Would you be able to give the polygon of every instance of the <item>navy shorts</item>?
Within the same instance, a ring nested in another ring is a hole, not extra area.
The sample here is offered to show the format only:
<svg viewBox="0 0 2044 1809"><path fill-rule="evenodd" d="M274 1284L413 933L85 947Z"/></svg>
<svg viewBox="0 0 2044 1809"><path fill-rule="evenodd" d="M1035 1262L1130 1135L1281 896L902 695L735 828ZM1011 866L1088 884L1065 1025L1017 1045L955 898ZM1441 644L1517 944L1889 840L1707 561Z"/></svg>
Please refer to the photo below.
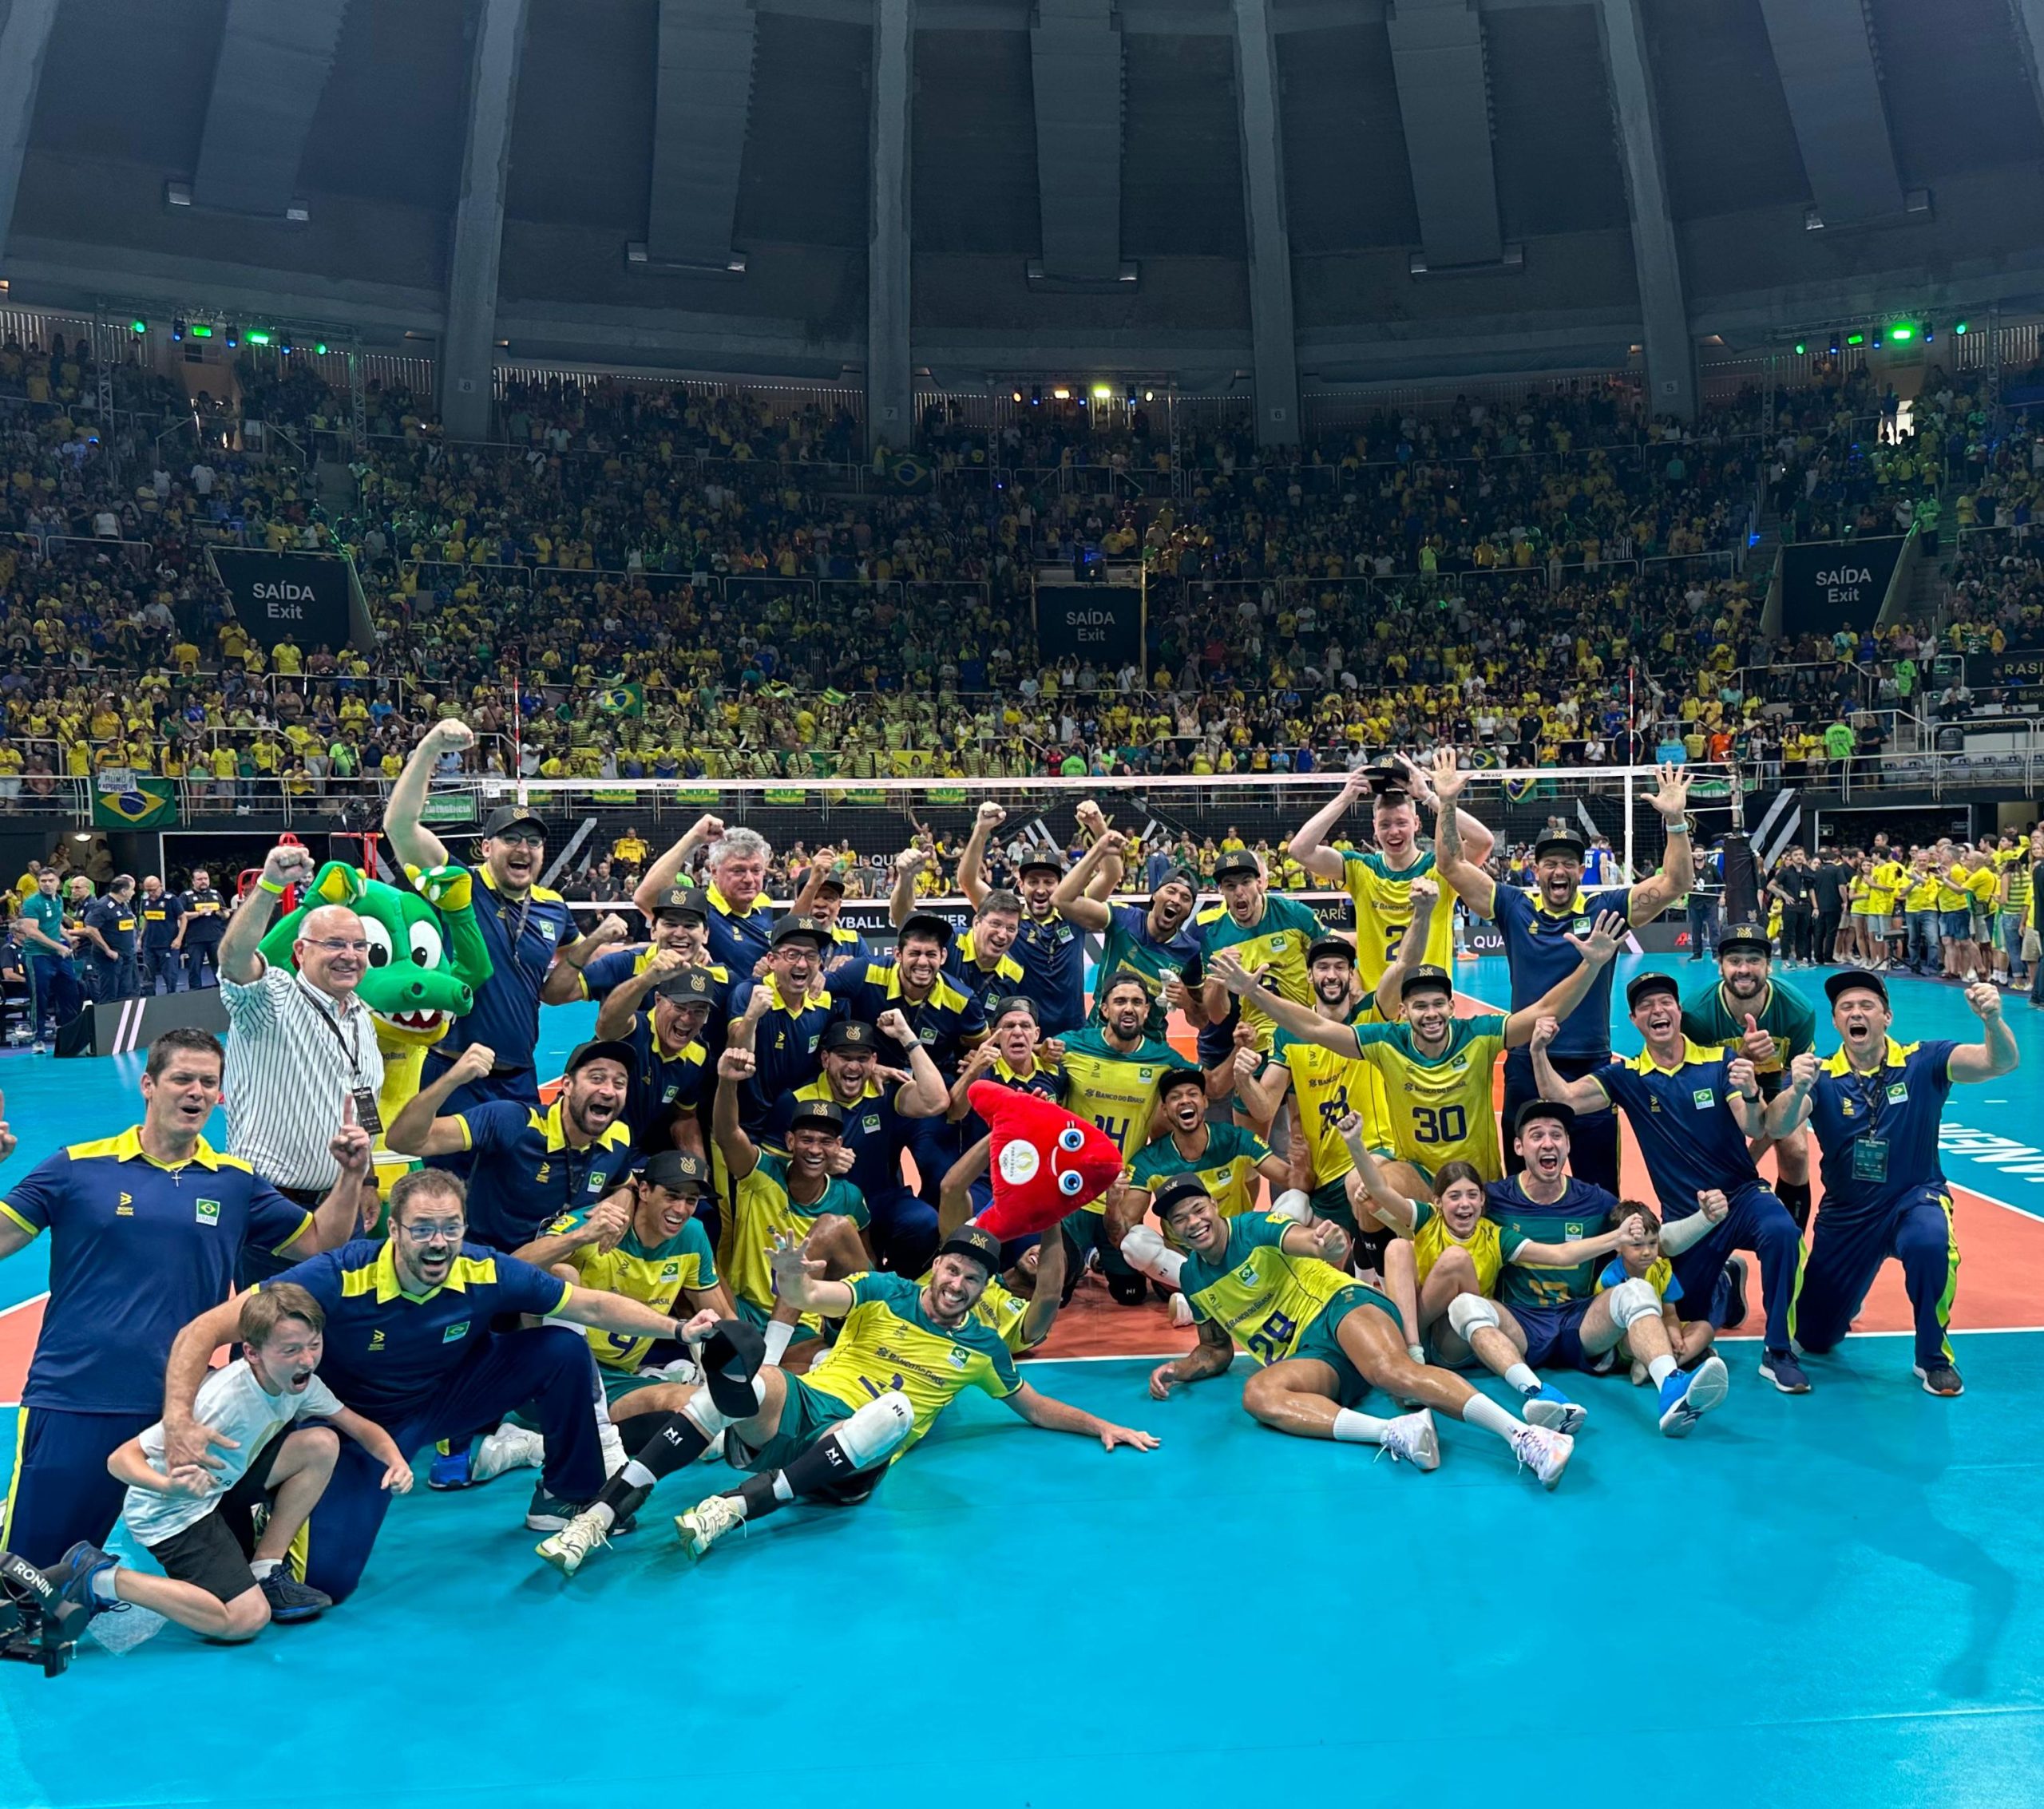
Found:
<svg viewBox="0 0 2044 1809"><path fill-rule="evenodd" d="M1594 1354L1586 1352L1580 1338L1581 1326L1594 1301L1583 1298L1551 1308L1512 1304L1508 1308L1527 1340L1525 1361L1531 1368L1559 1367L1598 1375L1609 1370L1613 1360L1611 1352Z"/></svg>

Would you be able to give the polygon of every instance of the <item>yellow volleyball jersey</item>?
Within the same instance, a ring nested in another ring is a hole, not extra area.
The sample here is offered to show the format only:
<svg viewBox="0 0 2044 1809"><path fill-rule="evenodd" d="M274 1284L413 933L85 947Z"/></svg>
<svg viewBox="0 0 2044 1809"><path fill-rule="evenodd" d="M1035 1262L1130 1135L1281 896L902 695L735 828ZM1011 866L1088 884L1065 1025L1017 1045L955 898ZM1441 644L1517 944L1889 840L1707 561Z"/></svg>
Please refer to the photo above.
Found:
<svg viewBox="0 0 2044 1809"><path fill-rule="evenodd" d="M1396 957L1414 915L1409 890L1412 879L1433 875L1436 863L1432 851L1422 852L1413 863L1403 869L1392 868L1380 853L1349 852L1344 854L1341 883L1355 906L1357 966L1367 990L1373 992ZM1422 960L1424 964L1453 968L1453 899L1444 895L1434 908Z"/></svg>
<svg viewBox="0 0 2044 1809"><path fill-rule="evenodd" d="M1091 1025L1063 1037L1064 1053L1060 1066L1068 1085L1062 1104L1075 1115L1091 1122L1114 1140L1127 1160L1131 1161L1147 1145L1159 1083L1168 1069L1182 1064L1171 1045L1147 1037L1131 1051L1122 1051L1107 1043L1099 1025ZM1104 1201L1095 1201L1082 1209L1103 1213Z"/></svg>
<svg viewBox="0 0 2044 1809"><path fill-rule="evenodd" d="M604 1252L591 1245L577 1249L566 1259L576 1269L579 1285L620 1295L669 1312L684 1290L693 1292L715 1286L719 1280L707 1234L699 1221L691 1217L675 1237L649 1248L630 1231L616 1248ZM635 1372L656 1341L651 1337L616 1333L588 1326L584 1333L597 1363L607 1368ZM557 1220L549 1230L557 1234L574 1229L584 1216L576 1213Z"/></svg>
<svg viewBox="0 0 2044 1809"><path fill-rule="evenodd" d="M785 1233L806 1238L818 1218L830 1213L846 1216L863 1230L870 1221L862 1190L841 1178L831 1177L820 1200L806 1205L794 1201L787 1190L788 1166L782 1157L762 1150L754 1171L735 1185L734 1203L721 1253L726 1278L735 1298L769 1312L775 1303L770 1256L776 1240Z"/></svg>
<svg viewBox="0 0 2044 1809"><path fill-rule="evenodd" d="M1971 908L1972 895L1967 887L1967 876L1964 874L1955 876L1948 872L1940 875L1937 897L1937 908L1941 912L1955 912Z"/></svg>
<svg viewBox="0 0 2044 1809"><path fill-rule="evenodd" d="M1503 1264L1498 1225L1487 1217L1480 1218L1468 1238L1456 1237L1443 1216L1432 1203L1416 1201L1416 1217L1412 1240L1418 1284L1423 1286L1436 1264L1449 1247L1468 1250L1475 1267L1480 1292L1492 1296Z"/></svg>
<svg viewBox="0 0 2044 1809"><path fill-rule="evenodd" d="M1354 1166L1347 1145L1335 1126L1351 1109L1362 1118L1365 1142L1375 1150L1392 1147L1389 1112L1383 1082L1373 1066L1359 1058L1345 1058L1317 1044L1301 1041L1281 1029L1274 1042L1273 1059L1283 1061L1290 1072L1317 1186L1344 1178ZM1354 1023L1380 1023L1382 1020L1373 1003L1366 1003L1350 1021Z"/></svg>
<svg viewBox="0 0 2044 1809"><path fill-rule="evenodd" d="M1911 871L1904 899L1905 908L1911 911L1935 910L1940 887L1940 876L1935 871Z"/></svg>
<svg viewBox="0 0 2044 1809"><path fill-rule="evenodd" d="M1300 1336L1333 1296L1351 1284L1353 1278L1317 1257L1289 1256L1281 1249L1282 1235L1297 1222L1281 1215L1257 1213L1231 1219L1226 1246L1216 1261L1189 1252L1180 1274L1180 1287L1197 1321L1218 1324L1241 1347L1266 1364L1292 1356Z"/></svg>
<svg viewBox="0 0 2044 1809"><path fill-rule="evenodd" d="M1137 1154L1131 1165L1133 1183L1155 1193L1166 1179L1179 1174L1197 1175L1226 1217L1254 1209L1262 1184L1258 1165L1271 1154L1269 1146L1253 1134L1232 1123L1204 1123L1206 1147L1198 1158L1183 1155L1173 1134L1162 1136Z"/></svg>
<svg viewBox="0 0 2044 1809"><path fill-rule="evenodd" d="M1503 1051L1506 1018L1491 1013L1453 1020L1445 1052L1432 1062L1420 1055L1408 1023L1357 1025L1355 1030L1361 1056L1373 1065L1384 1082L1392 1148L1399 1157L1417 1165L1430 1176L1450 1160L1468 1160L1487 1182L1502 1179L1503 1166L1493 1102L1493 1075L1497 1055Z"/></svg>
<svg viewBox="0 0 2044 1809"><path fill-rule="evenodd" d="M1208 960L1223 949L1231 950L1247 968L1261 968L1283 997L1309 1007L1313 1001L1305 952L1322 932L1318 917L1308 906L1275 892L1266 895L1263 912L1254 928L1238 925L1223 904L1200 912L1195 922L1204 957ZM1269 1052L1276 1027L1250 996L1241 1000L1242 1021L1257 1032L1257 1048Z"/></svg>
<svg viewBox="0 0 2044 1809"><path fill-rule="evenodd" d="M923 1311L919 1285L895 1275L863 1273L848 1278L854 1304L842 1323L836 1341L800 1380L806 1385L857 1408L892 1390L906 1394L913 1409L913 1430L889 1461L896 1460L921 1438L962 1389L975 1386L997 1399L1013 1395L1022 1385L1006 1346L986 1324L970 1314L957 1328L939 1326Z"/></svg>

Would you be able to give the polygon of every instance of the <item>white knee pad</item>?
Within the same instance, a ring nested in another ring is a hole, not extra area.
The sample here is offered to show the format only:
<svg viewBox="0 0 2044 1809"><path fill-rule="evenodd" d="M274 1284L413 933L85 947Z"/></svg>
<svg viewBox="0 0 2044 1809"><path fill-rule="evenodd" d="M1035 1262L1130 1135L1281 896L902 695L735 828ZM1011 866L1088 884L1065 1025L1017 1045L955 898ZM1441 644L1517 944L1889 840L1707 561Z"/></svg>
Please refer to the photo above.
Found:
<svg viewBox="0 0 2044 1809"><path fill-rule="evenodd" d="M1662 1304L1652 1285L1642 1277L1629 1277L1605 1294L1614 1323L1623 1332L1637 1320L1646 1317L1659 1318Z"/></svg>
<svg viewBox="0 0 2044 1809"><path fill-rule="evenodd" d="M1279 1192L1272 1201L1270 1209L1273 1213L1289 1217L1301 1224L1309 1223L1311 1217L1311 1196L1304 1190L1294 1188Z"/></svg>
<svg viewBox="0 0 2044 1809"><path fill-rule="evenodd" d="M1185 1259L1183 1253L1169 1249L1159 1232L1146 1224L1135 1226L1126 1234L1119 1249L1124 1261L1139 1273L1170 1288L1178 1288Z"/></svg>
<svg viewBox="0 0 2044 1809"><path fill-rule="evenodd" d="M707 1435L712 1438L736 1422L735 1416L723 1412L714 1403L706 1386L699 1387L681 1411ZM751 1383L756 1403L763 1404L766 1386L763 1376L755 1376Z"/></svg>
<svg viewBox="0 0 2044 1809"><path fill-rule="evenodd" d="M859 1407L850 1419L837 1425L832 1432L842 1451L855 1469L864 1470L880 1463L907 1439L913 1428L913 1411L905 1392L891 1389Z"/></svg>
<svg viewBox="0 0 2044 1809"><path fill-rule="evenodd" d="M1465 1343L1471 1342L1476 1332L1482 1328L1499 1328L1500 1323L1495 1303L1483 1296L1466 1293L1456 1296L1449 1303L1447 1313L1452 1328Z"/></svg>

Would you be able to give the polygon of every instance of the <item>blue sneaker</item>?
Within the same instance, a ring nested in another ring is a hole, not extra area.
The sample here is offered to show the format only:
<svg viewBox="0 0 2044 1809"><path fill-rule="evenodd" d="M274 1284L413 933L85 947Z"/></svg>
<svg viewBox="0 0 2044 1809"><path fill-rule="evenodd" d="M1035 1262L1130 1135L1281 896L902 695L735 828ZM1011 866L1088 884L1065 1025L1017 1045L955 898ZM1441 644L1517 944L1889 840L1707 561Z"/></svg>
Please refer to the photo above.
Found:
<svg viewBox="0 0 2044 1809"><path fill-rule="evenodd" d="M1587 1420L1587 1409L1568 1398L1551 1383L1543 1382L1536 1393L1523 1397L1523 1418L1529 1423L1573 1436Z"/></svg>
<svg viewBox="0 0 2044 1809"><path fill-rule="evenodd" d="M1729 1390L1729 1372L1722 1360L1713 1353L1707 1356L1693 1372L1674 1371L1662 1383L1659 1393L1659 1426L1665 1437L1680 1439L1687 1435L1703 1412L1722 1402Z"/></svg>
<svg viewBox="0 0 2044 1809"><path fill-rule="evenodd" d="M281 1564L259 1580L259 1586L268 1605L273 1623L287 1625L312 1620L333 1605L331 1597L293 1578Z"/></svg>
<svg viewBox="0 0 2044 1809"><path fill-rule="evenodd" d="M472 1486L471 1459L473 1441L464 1443L458 1450L436 1453L431 1461L427 1479L429 1488L438 1490L461 1490Z"/></svg>
<svg viewBox="0 0 2044 1809"><path fill-rule="evenodd" d="M42 1573L57 1591L57 1602L64 1608L81 1611L86 1620L105 1610L128 1608L126 1602L110 1602L97 1597L93 1588L93 1579L101 1571L113 1568L117 1560L89 1541L74 1542L56 1566Z"/></svg>
<svg viewBox="0 0 2044 1809"><path fill-rule="evenodd" d="M1792 1395L1811 1392L1811 1383L1792 1351L1765 1350L1759 1368L1760 1373L1773 1382L1779 1391Z"/></svg>
<svg viewBox="0 0 2044 1809"><path fill-rule="evenodd" d="M1713 1291L1711 1323L1719 1329L1734 1328L1744 1322L1748 1314L1748 1265L1745 1255L1735 1253L1729 1257Z"/></svg>

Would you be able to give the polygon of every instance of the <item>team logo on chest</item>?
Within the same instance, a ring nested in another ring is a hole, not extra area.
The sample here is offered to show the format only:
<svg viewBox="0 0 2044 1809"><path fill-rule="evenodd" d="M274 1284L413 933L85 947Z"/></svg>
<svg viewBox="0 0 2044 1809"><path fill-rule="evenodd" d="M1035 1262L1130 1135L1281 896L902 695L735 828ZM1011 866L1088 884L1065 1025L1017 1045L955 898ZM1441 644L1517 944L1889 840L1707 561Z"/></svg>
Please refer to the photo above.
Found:
<svg viewBox="0 0 2044 1809"><path fill-rule="evenodd" d="M216 1200L201 1197L195 1201L195 1216L197 1222L216 1226L220 1221L220 1203Z"/></svg>
<svg viewBox="0 0 2044 1809"><path fill-rule="evenodd" d="M470 1321L465 1320L450 1325L443 1333L443 1344L455 1342L465 1336L469 1329Z"/></svg>

